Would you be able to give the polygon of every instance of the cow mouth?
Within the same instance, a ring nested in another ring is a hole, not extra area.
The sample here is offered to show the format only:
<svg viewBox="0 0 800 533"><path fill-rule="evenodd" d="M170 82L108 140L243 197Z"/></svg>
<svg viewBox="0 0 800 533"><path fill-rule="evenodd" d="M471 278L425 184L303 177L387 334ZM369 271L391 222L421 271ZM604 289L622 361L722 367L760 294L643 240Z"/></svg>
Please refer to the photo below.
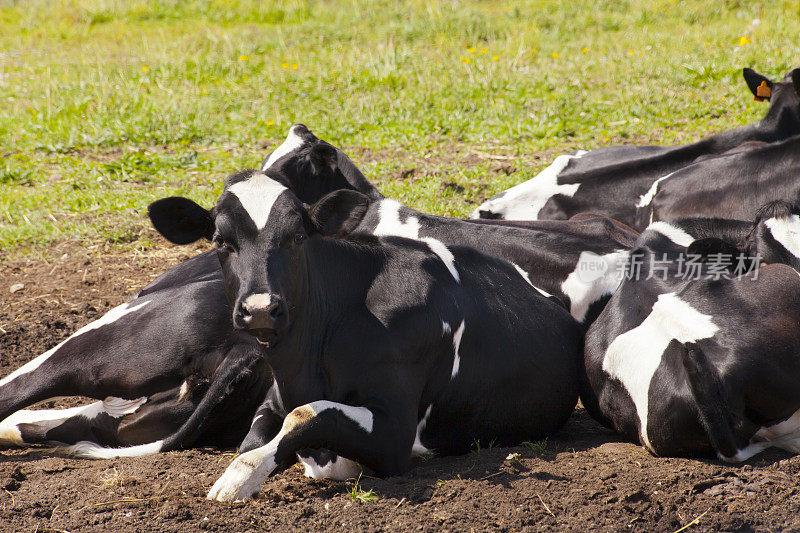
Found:
<svg viewBox="0 0 800 533"><path fill-rule="evenodd" d="M264 328L254 329L247 331L252 335L253 335L260 344L267 348L271 348L275 346L279 339L278 333L276 330Z"/></svg>

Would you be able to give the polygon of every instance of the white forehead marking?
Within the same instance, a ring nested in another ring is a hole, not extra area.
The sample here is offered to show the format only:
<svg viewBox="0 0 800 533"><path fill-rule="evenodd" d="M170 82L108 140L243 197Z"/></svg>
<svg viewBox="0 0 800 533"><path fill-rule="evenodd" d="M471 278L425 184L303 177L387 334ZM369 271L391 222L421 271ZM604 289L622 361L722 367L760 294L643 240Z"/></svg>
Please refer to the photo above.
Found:
<svg viewBox="0 0 800 533"><path fill-rule="evenodd" d="M262 171L270 168L277 160L302 146L304 141L295 131L296 126L292 126L289 131L286 138L283 143L272 152L261 168Z"/></svg>
<svg viewBox="0 0 800 533"><path fill-rule="evenodd" d="M488 200L479 206L469 217L474 219L479 218L479 211L487 211L501 215L503 219L512 220L537 220L540 212L550 198L558 194L569 197L574 196L581 183L567 184L561 184L557 182L558 177L566 168L571 160L580 158L588 152L584 150L578 150L575 154L558 156L551 164L534 177L529 180L504 191L504 195L499 198Z"/></svg>
<svg viewBox="0 0 800 533"><path fill-rule="evenodd" d="M796 257L800 257L800 216L796 215L782 218L771 218L763 222L770 230L774 238L784 246L784 248Z"/></svg>
<svg viewBox="0 0 800 533"><path fill-rule="evenodd" d="M267 221L272 208L279 195L288 189L284 186L265 175L256 173L248 179L234 184L227 189L237 197L259 230L263 229Z"/></svg>

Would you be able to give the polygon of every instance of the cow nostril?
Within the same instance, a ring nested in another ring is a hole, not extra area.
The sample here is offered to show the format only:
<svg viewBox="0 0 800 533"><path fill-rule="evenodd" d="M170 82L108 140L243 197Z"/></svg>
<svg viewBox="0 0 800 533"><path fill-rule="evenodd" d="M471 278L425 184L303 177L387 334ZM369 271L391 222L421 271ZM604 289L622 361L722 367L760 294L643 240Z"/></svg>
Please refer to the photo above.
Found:
<svg viewBox="0 0 800 533"><path fill-rule="evenodd" d="M279 302L274 302L267 310L270 317L274 320L279 318L282 314L282 308Z"/></svg>

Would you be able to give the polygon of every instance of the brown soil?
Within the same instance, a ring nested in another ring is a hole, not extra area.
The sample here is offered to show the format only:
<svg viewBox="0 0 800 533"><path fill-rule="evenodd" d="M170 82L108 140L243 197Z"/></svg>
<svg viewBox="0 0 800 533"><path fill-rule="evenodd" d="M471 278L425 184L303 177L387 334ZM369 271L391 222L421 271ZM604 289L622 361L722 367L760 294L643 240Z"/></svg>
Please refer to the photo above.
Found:
<svg viewBox="0 0 800 533"><path fill-rule="evenodd" d="M142 458L94 461L56 457L40 449L0 451L0 531L186 531L197 530L242 531L277 530L560 530L675 531L685 526L703 531L800 530L800 458L770 451L743 465L731 466L716 461L656 458L599 426L579 408L564 429L540 446L509 448L484 448L460 457L433 458L416 464L405 476L386 479L361 478L359 489L372 492L375 501L360 502L351 493L355 483L307 480L296 467L267 481L257 499L244 504L226 505L205 501L206 491L232 459L231 451L200 449ZM0 261L0 376L67 337L73 331L124 300L159 273L195 252L164 247L159 251L116 255L65 244L52 250L54 260ZM19 282L26 286L12 295L8 288ZM516 452L520 459L506 459Z"/></svg>

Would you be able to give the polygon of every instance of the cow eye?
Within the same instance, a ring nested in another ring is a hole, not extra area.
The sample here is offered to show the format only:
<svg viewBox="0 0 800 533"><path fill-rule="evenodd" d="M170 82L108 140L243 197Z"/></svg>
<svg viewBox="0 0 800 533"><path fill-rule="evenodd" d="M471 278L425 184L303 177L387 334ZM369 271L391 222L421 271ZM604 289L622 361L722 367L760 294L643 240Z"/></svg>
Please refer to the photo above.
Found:
<svg viewBox="0 0 800 533"><path fill-rule="evenodd" d="M295 244L301 244L306 239L306 235L303 233L299 232L294 235L294 239L293 239Z"/></svg>
<svg viewBox="0 0 800 533"><path fill-rule="evenodd" d="M219 252L227 254L232 253L233 249L232 245L226 241L220 234L214 234L213 241L217 247L218 251Z"/></svg>

